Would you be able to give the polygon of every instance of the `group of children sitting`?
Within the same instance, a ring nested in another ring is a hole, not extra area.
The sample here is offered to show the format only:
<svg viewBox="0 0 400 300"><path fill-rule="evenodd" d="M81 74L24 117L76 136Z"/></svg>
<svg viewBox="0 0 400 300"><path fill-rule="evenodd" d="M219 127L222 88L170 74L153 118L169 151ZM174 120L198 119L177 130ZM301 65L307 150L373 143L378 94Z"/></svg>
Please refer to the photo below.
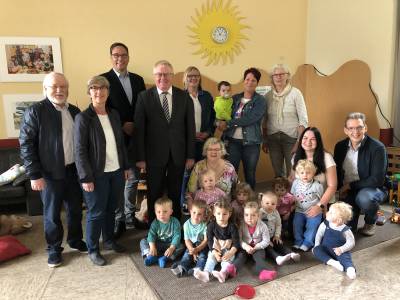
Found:
<svg viewBox="0 0 400 300"><path fill-rule="evenodd" d="M184 246L181 242L181 224L172 214L172 201L167 198L159 198L155 204L156 219L151 224L147 237L139 243L146 267L157 263L163 269L169 261L173 261L171 272L177 276L190 275L203 282L208 282L212 277L223 283L227 278L236 276L237 272L249 258L255 262L255 273L261 281L268 281L277 277L277 272L267 265L266 258L272 258L279 266L291 260L297 263L300 259L300 252L312 250L315 257L326 264L346 273L351 280L357 276L349 251L355 246L354 237L349 227L344 224L352 218L351 206L342 202L332 204L322 224L322 214L315 217L308 217L306 213L311 206L317 204L323 193L322 185L313 179L316 169L313 163L307 160L300 160L296 167L296 177L291 186L285 178L276 178L273 183L273 189L256 196L247 183L237 183L233 202L216 185L215 175L210 169L202 173L199 179L201 188L194 196L194 200L189 203L190 218L183 224ZM292 231L290 221L293 216L293 225L294 243L291 250L283 244L282 233L287 236ZM215 269L220 263L220 270Z"/></svg>

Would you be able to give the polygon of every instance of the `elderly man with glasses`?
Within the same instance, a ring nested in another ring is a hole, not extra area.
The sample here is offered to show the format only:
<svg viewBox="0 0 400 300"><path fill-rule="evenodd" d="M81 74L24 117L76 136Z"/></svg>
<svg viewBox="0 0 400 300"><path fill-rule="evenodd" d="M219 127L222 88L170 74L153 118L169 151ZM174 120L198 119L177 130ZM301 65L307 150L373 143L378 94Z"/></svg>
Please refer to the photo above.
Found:
<svg viewBox="0 0 400 300"><path fill-rule="evenodd" d="M62 264L62 245L64 231L60 215L62 206L64 203L67 219L68 234L67 242L72 249L87 253L86 243L82 241L82 194L78 180L73 147L73 130L75 117L81 111L77 107L67 102L68 94L68 82L63 74L52 72L45 76L43 83L43 92L46 99L32 105L25 110L21 126L19 139L22 159L28 175L31 181L32 190L40 191L43 204L44 224L45 237L47 242L48 260L48 267L56 267Z"/></svg>
<svg viewBox="0 0 400 300"><path fill-rule="evenodd" d="M148 209L149 223L155 218L154 202L163 195L165 186L169 197L173 202L173 214L179 221L181 216L180 199L182 181L185 168L189 169L194 165L195 151L195 125L193 101L187 93L180 89L172 86L173 66L167 61L163 60L156 63L153 69L153 73L156 86L139 94L135 113L136 137L137 149L136 153L137 167L146 170L147 176Z"/></svg>
<svg viewBox="0 0 400 300"><path fill-rule="evenodd" d="M387 155L385 147L382 143L366 134L367 130L366 119L364 113L354 112L348 115L345 121L344 131L347 136L347 138L337 143L334 152L334 158L337 165L337 175L340 198L351 205L353 209L353 217L349 224L354 232L357 230L358 221L361 209L365 214L365 223L360 232L367 236L371 236L375 234L375 225L378 218L377 213L379 209L379 204L383 202L387 195L384 188L384 184L387 167Z"/></svg>

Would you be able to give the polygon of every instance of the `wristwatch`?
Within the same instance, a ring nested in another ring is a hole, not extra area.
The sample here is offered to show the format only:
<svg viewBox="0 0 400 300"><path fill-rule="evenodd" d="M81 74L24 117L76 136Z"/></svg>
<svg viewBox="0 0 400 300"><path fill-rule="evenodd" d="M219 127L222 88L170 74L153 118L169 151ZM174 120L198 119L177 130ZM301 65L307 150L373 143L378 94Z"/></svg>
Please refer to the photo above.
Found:
<svg viewBox="0 0 400 300"><path fill-rule="evenodd" d="M325 205L321 203L318 203L317 206L318 206L323 210L325 207Z"/></svg>

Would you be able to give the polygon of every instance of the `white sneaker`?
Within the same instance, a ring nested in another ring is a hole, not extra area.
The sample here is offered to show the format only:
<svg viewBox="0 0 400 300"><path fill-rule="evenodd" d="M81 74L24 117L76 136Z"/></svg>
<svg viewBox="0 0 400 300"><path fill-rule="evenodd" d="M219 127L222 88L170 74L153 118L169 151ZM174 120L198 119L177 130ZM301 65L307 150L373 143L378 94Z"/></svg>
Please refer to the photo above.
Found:
<svg viewBox="0 0 400 300"><path fill-rule="evenodd" d="M333 259L329 259L327 262L327 265L329 265L333 267L338 270L338 271L343 272L344 270L343 266L341 265L339 261Z"/></svg>
<svg viewBox="0 0 400 300"><path fill-rule="evenodd" d="M306 246L304 245L305 244L301 245L299 249L303 251L303 252L307 252L310 248Z"/></svg>
<svg viewBox="0 0 400 300"><path fill-rule="evenodd" d="M291 259L296 262L299 262L301 258L300 254L293 252L291 254L290 252Z"/></svg>
<svg viewBox="0 0 400 300"><path fill-rule="evenodd" d="M288 254L284 256L277 256L276 258L276 262L278 265L282 265L283 264L291 259L291 255L289 254Z"/></svg>
<svg viewBox="0 0 400 300"><path fill-rule="evenodd" d="M351 267L347 268L347 269L346 273L348 277L348 278L352 279L352 280L356 278L356 272L354 267Z"/></svg>

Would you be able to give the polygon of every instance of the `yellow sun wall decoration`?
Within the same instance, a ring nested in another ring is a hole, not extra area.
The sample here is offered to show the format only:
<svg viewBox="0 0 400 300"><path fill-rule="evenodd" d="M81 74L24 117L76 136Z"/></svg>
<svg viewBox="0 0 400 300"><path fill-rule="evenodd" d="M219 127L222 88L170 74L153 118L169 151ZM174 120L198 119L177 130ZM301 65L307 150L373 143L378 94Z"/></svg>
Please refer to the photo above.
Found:
<svg viewBox="0 0 400 300"><path fill-rule="evenodd" d="M224 0L212 0L202 5L201 12L196 8L196 16L191 18L194 25L187 28L192 32L190 36L194 41L190 43L201 48L192 54L201 55L202 60L207 58L207 66L211 64L216 65L221 62L225 65L228 60L233 63L235 55L239 55L245 47L242 41L248 39L241 31L250 27L241 23L244 18L239 15L238 6L231 6L231 0L229 0L224 4Z"/></svg>

